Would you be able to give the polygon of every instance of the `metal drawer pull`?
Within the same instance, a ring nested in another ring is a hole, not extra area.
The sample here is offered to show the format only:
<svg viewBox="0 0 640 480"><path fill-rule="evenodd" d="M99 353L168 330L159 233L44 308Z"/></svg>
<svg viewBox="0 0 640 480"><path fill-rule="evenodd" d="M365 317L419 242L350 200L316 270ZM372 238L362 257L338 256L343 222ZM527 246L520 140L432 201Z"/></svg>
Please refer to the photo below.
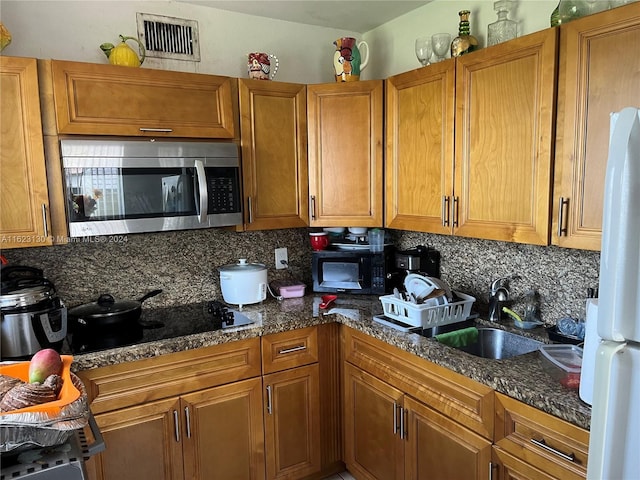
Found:
<svg viewBox="0 0 640 480"><path fill-rule="evenodd" d="M191 438L190 419L189 407L185 407L185 418L186 422L187 438Z"/></svg>
<svg viewBox="0 0 640 480"><path fill-rule="evenodd" d="M167 133L171 133L173 130L169 128L144 128L142 127L138 129L142 132L148 132Z"/></svg>
<svg viewBox="0 0 640 480"><path fill-rule="evenodd" d="M174 426L176 442L180 442L180 436L179 419L177 410L173 410L174 422Z"/></svg>
<svg viewBox="0 0 640 480"><path fill-rule="evenodd" d="M311 220L316 220L316 207L315 203L316 201L316 197L313 195L311 195L310 198L310 212Z"/></svg>
<svg viewBox="0 0 640 480"><path fill-rule="evenodd" d="M458 227L459 225L459 197L455 196L457 197L453 197L452 211L453 223L453 227Z"/></svg>
<svg viewBox="0 0 640 480"><path fill-rule="evenodd" d="M402 407L400 407L400 438L403 439L407 438L406 433L407 433L405 429L405 416L406 410Z"/></svg>
<svg viewBox="0 0 640 480"><path fill-rule="evenodd" d="M306 349L307 348L306 345L301 345L299 346L298 346L286 349L280 350L279 349L278 354L286 354L301 351Z"/></svg>
<svg viewBox="0 0 640 480"><path fill-rule="evenodd" d="M544 439L538 440L531 437L531 442L536 445L550 452L555 454L568 461L575 462L575 455L572 453L566 454L554 448L547 445Z"/></svg>
<svg viewBox="0 0 640 480"><path fill-rule="evenodd" d="M249 224L252 224L253 222L253 214L252 201L252 197L250 196L248 196L248 206L249 220L248 218Z"/></svg>

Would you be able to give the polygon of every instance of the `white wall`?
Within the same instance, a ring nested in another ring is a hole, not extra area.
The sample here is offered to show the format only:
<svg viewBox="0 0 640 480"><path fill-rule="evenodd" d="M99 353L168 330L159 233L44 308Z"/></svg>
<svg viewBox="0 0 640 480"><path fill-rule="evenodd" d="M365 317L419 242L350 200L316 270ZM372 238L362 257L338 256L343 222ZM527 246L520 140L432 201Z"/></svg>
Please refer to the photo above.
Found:
<svg viewBox="0 0 640 480"><path fill-rule="evenodd" d="M118 35L137 36L136 12L170 16L198 21L200 36L201 62L196 63L172 60L147 59L142 67L223 75L246 78L246 54L254 50L276 54L281 64L275 80L302 83L314 83L333 82L333 40L343 36L361 36L356 32L311 26L241 14L173 1L63 1L1 0L0 5L0 19L13 35L12 43L3 51L3 55L79 61L95 63L107 63L107 59L98 46L105 42L117 43Z"/></svg>
<svg viewBox="0 0 640 480"><path fill-rule="evenodd" d="M364 34L363 38L371 49L373 56L362 78L383 78L420 67L414 51L414 42L417 37L437 33L450 33L453 39L457 34L459 21L458 11L465 9L470 10L471 33L478 38L481 47L486 46L487 26L498 18L493 8L494 0L434 0L433 2L406 14ZM516 0L510 18L518 22L519 36L535 32L549 27L550 16L557 4L558 0Z"/></svg>

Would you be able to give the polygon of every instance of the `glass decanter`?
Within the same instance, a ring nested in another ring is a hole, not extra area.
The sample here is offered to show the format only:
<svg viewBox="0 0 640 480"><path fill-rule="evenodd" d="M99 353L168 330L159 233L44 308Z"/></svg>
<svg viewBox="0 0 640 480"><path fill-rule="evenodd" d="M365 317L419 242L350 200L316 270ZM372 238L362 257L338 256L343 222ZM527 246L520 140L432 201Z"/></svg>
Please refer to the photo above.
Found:
<svg viewBox="0 0 640 480"><path fill-rule="evenodd" d="M488 25L488 37L487 45L489 46L513 39L517 37L517 22L516 22L507 18L513 2L510 0L499 0L494 3L494 9L497 13L498 19L497 21Z"/></svg>
<svg viewBox="0 0 640 480"><path fill-rule="evenodd" d="M460 21L459 24L459 35L451 42L451 57L456 57L474 51L478 46L478 41L476 37L470 34L470 29L469 16L471 12L468 10L463 10L459 12Z"/></svg>

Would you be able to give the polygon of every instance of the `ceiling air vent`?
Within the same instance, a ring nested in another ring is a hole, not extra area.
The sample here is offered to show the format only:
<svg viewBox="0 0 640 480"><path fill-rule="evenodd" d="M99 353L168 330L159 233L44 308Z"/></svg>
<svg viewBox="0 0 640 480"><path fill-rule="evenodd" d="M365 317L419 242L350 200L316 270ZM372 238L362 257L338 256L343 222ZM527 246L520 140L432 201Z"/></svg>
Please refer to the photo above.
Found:
<svg viewBox="0 0 640 480"><path fill-rule="evenodd" d="M197 21L142 13L137 12L136 16L139 36L146 49L148 57L193 61L200 61L200 54Z"/></svg>

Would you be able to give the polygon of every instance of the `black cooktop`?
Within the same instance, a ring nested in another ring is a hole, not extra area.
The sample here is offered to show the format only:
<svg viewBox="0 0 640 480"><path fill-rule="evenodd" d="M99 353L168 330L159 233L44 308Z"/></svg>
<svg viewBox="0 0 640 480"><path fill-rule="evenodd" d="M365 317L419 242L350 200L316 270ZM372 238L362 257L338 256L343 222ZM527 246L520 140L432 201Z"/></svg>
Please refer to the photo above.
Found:
<svg viewBox="0 0 640 480"><path fill-rule="evenodd" d="M98 332L94 332L83 334L70 332L65 346L73 354L79 354L173 338L223 329L249 325L254 322L246 315L218 301L206 301L183 305L153 308L143 307L141 316L137 323L128 326L124 329L119 328L115 330L102 329Z"/></svg>

